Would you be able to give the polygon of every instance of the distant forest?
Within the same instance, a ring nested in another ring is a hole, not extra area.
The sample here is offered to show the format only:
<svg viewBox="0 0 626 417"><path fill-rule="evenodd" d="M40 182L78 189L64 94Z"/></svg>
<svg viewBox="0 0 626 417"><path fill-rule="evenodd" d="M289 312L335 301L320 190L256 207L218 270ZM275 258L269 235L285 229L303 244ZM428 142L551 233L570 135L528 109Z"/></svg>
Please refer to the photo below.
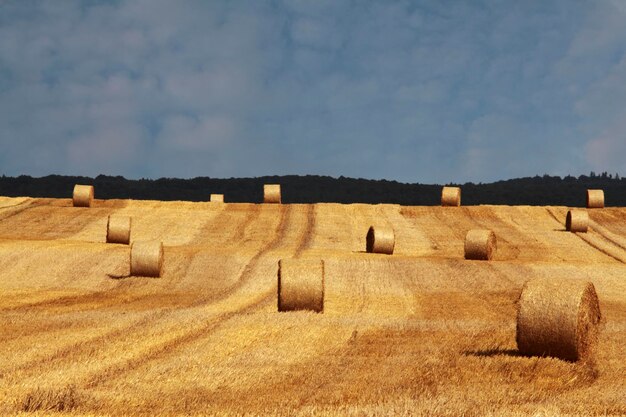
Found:
<svg viewBox="0 0 626 417"><path fill-rule="evenodd" d="M205 177L190 179L178 179L172 178L129 180L123 177L99 175L95 178L53 175L37 178L28 176L8 177L3 175L0 179L0 196L13 196L71 198L74 184L89 184L95 186L95 197L102 199L135 199L208 201L211 193L224 194L226 202L262 202L263 184L277 183L281 185L283 203L310 203L325 202L348 203L386 203L406 205L440 205L441 185L400 183L395 181L358 179L342 177L336 178L325 176L270 176L254 178L240 178L216 179ZM513 205L548 205L585 206L586 189L604 189L606 206L626 206L626 179L605 173L597 174L592 172L589 176L583 175L578 177L538 176L487 183L452 184L462 187L462 205L490 204Z"/></svg>

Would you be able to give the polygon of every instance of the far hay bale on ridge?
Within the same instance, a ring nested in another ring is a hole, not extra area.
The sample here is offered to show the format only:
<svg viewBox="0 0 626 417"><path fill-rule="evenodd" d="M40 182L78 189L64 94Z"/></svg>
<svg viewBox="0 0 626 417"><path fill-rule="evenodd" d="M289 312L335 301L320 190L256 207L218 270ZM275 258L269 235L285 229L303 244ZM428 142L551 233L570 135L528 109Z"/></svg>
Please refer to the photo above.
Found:
<svg viewBox="0 0 626 417"><path fill-rule="evenodd" d="M91 185L85 185L75 184L73 191L73 207L91 207L94 197L94 187Z"/></svg>
<svg viewBox="0 0 626 417"><path fill-rule="evenodd" d="M461 206L461 187L450 187L446 186L442 188L441 203L442 206Z"/></svg>
<svg viewBox="0 0 626 417"><path fill-rule="evenodd" d="M210 202L214 202L223 203L224 201L224 195L222 194L211 194L210 197Z"/></svg>
<svg viewBox="0 0 626 417"><path fill-rule="evenodd" d="M111 215L108 217L107 228L106 242L109 243L130 244L130 240L132 223L132 219L128 216L123 216Z"/></svg>
<svg viewBox="0 0 626 417"><path fill-rule="evenodd" d="M278 267L278 312L308 310L316 312L323 312L324 306L325 273L323 260L317 259L280 259Z"/></svg>
<svg viewBox="0 0 626 417"><path fill-rule="evenodd" d="M161 277L163 259L163 246L161 241L134 241L131 246L131 275L135 276L156 277Z"/></svg>
<svg viewBox="0 0 626 417"><path fill-rule="evenodd" d="M495 233L493 231L489 230L474 229L467 232L464 245L465 259L470 260L491 260L495 255L497 244Z"/></svg>
<svg viewBox="0 0 626 417"><path fill-rule="evenodd" d="M593 284L589 282L570 279L542 279L530 279L523 287L518 303L516 338L519 351L524 355L541 356L549 356L571 361L588 361L593 360L594 349L597 343L598 332L601 315L598 298Z"/></svg>
<svg viewBox="0 0 626 417"><path fill-rule="evenodd" d="M604 208L604 191L600 189L587 189L587 197L586 202L587 208Z"/></svg>
<svg viewBox="0 0 626 417"><path fill-rule="evenodd" d="M366 236L366 252L370 253L393 254L395 246L395 239L394 230L390 227L380 227L370 226Z"/></svg>
<svg viewBox="0 0 626 417"><path fill-rule="evenodd" d="M586 233L588 229L589 218L587 211L583 209L572 209L567 212L565 226L566 226L566 230L571 232Z"/></svg>
<svg viewBox="0 0 626 417"><path fill-rule="evenodd" d="M264 203L268 203L281 204L282 199L281 196L281 188L280 184L264 184Z"/></svg>

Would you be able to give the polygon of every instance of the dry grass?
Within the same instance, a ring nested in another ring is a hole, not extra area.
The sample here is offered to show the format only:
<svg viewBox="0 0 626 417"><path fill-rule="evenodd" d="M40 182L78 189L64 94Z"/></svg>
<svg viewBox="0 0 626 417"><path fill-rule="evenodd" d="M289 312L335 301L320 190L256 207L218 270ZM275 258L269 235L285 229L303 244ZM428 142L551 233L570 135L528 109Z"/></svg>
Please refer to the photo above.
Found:
<svg viewBox="0 0 626 417"><path fill-rule="evenodd" d="M76 184L73 190L73 203L74 207L91 207L94 197L94 187L90 185L80 185Z"/></svg>
<svg viewBox="0 0 626 417"><path fill-rule="evenodd" d="M395 245L395 237L393 228L389 227L380 227L370 226L370 227L366 236L366 253L372 253L393 254Z"/></svg>
<svg viewBox="0 0 626 417"><path fill-rule="evenodd" d="M444 206L461 206L461 187L451 187L447 186L442 188L441 205Z"/></svg>
<svg viewBox="0 0 626 417"><path fill-rule="evenodd" d="M551 279L533 279L526 283L520 295L516 337L518 348L523 355L551 356L571 361L581 361L593 364L597 341L597 334L601 316L598 299L594 286L591 282Z"/></svg>
<svg viewBox="0 0 626 417"><path fill-rule="evenodd" d="M277 296L278 310L283 312L290 311L308 310L316 312L322 312L324 308L324 262L321 260L309 259L283 259L279 261L278 272L278 287Z"/></svg>
<svg viewBox="0 0 626 417"><path fill-rule="evenodd" d="M106 242L110 243L129 244L130 242L132 223L132 218L128 216L108 216L107 229Z"/></svg>
<svg viewBox="0 0 626 417"><path fill-rule="evenodd" d="M568 231L580 233L586 233L588 229L589 218L588 214L586 210L576 209L572 209L567 212L565 226Z"/></svg>
<svg viewBox="0 0 626 417"><path fill-rule="evenodd" d="M465 259L472 260L490 260L494 257L497 248L496 237L492 230L474 229L466 233L464 248Z"/></svg>
<svg viewBox="0 0 626 417"><path fill-rule="evenodd" d="M135 276L156 277L160 277L161 275L163 262L163 245L161 241L136 241L131 245L130 256L130 273Z"/></svg>
<svg viewBox="0 0 626 417"><path fill-rule="evenodd" d="M599 189L588 189L587 192L586 204L587 208L604 208L605 203L604 200L604 191Z"/></svg>
<svg viewBox="0 0 626 417"><path fill-rule="evenodd" d="M282 200L281 197L281 188L280 184L264 184L264 203L271 203L280 204Z"/></svg>
<svg viewBox="0 0 626 417"><path fill-rule="evenodd" d="M92 210L73 209L71 200L0 198L0 391L0 415L232 415L361 416L412 415L611 416L626 415L626 268L625 209L608 208L594 213L587 234L564 233L566 207L464 207L458 208L320 204L316 205L270 205L167 202L101 201ZM547 357L520 356L516 344L517 299L528 277L594 283L603 316L593 367ZM324 314L300 311L284 314L276 312L278 259L324 259ZM129 247L105 244L104 232L108 215L133 216L133 239L164 241L165 249L161 279L110 279L109 274L129 274ZM499 237L496 262L469 262L463 259L465 230L490 229ZM378 222L394 225L396 242L393 257L363 254L364 226Z"/></svg>

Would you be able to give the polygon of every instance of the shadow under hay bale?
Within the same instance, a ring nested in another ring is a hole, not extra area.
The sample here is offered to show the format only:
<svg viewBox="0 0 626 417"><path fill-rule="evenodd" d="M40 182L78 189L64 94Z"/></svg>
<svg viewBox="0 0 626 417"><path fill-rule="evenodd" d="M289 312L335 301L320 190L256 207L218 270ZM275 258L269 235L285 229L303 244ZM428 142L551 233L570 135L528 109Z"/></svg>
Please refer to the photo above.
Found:
<svg viewBox="0 0 626 417"><path fill-rule="evenodd" d="M586 233L588 229L589 218L586 210L582 209L572 209L567 212L565 226L567 231L574 232L582 233Z"/></svg>
<svg viewBox="0 0 626 417"><path fill-rule="evenodd" d="M118 216L111 215L108 217L107 228L106 243L116 243L129 245L130 241L132 222L131 217L127 216Z"/></svg>
<svg viewBox="0 0 626 417"><path fill-rule="evenodd" d="M269 203L280 204L282 200L281 197L281 188L280 184L264 184L264 203Z"/></svg>
<svg viewBox="0 0 626 417"><path fill-rule="evenodd" d="M390 227L380 227L370 226L366 236L366 252L370 253L393 254L395 245L395 239L394 230Z"/></svg>
<svg viewBox="0 0 626 417"><path fill-rule="evenodd" d="M587 191L586 204L587 208L604 208L605 204L604 199L604 191L600 189L588 189Z"/></svg>
<svg viewBox="0 0 626 417"><path fill-rule="evenodd" d="M465 259L470 260L492 260L495 255L497 247L497 243L495 233L490 230L485 230L476 229L468 231L466 235L464 249Z"/></svg>
<svg viewBox="0 0 626 417"><path fill-rule="evenodd" d="M324 304L324 264L323 260L315 259L283 259L279 261L278 272L278 312L308 310L316 312L323 312Z"/></svg>
<svg viewBox="0 0 626 417"><path fill-rule="evenodd" d="M73 191L73 207L91 207L94 197L94 187L90 185L83 185L75 184Z"/></svg>
<svg viewBox="0 0 626 417"><path fill-rule="evenodd" d="M447 187L443 187L441 197L441 206L461 206L461 187L449 187L445 186Z"/></svg>
<svg viewBox="0 0 626 417"><path fill-rule="evenodd" d="M131 246L131 257L130 261L131 265L130 272L132 276L159 277L161 276L163 260L163 246L161 241L135 241Z"/></svg>
<svg viewBox="0 0 626 417"><path fill-rule="evenodd" d="M524 285L518 303L516 338L518 348L521 354L531 356L550 356L573 362L579 361L592 362L596 344L601 316L598 298L593 283L568 279L532 279Z"/></svg>

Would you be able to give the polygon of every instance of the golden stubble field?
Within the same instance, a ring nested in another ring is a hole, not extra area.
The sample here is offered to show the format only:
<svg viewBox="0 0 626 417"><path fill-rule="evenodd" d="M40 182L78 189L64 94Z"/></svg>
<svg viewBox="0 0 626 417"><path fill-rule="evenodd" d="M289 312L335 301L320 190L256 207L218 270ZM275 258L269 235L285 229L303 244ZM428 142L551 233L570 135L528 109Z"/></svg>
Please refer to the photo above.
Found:
<svg viewBox="0 0 626 417"><path fill-rule="evenodd" d="M337 415L532 416L626 416L626 209L591 210L589 234L564 232L565 207L403 207L395 205L285 205L96 200L92 208L72 208L71 199L0 198L0 415ZM593 281L598 294L603 318L595 366L584 366L555 359L518 356L515 341L516 300L525 281L536 276ZM324 258L326 275L324 313L277 313L277 260L290 257ZM161 239L166 249L162 278L117 278L129 274L129 246L104 243L109 213L133 216L132 239ZM463 240L468 229L491 228L499 240L495 262L463 260ZM393 226L396 244L394 256L365 253L365 236L370 225Z"/></svg>

